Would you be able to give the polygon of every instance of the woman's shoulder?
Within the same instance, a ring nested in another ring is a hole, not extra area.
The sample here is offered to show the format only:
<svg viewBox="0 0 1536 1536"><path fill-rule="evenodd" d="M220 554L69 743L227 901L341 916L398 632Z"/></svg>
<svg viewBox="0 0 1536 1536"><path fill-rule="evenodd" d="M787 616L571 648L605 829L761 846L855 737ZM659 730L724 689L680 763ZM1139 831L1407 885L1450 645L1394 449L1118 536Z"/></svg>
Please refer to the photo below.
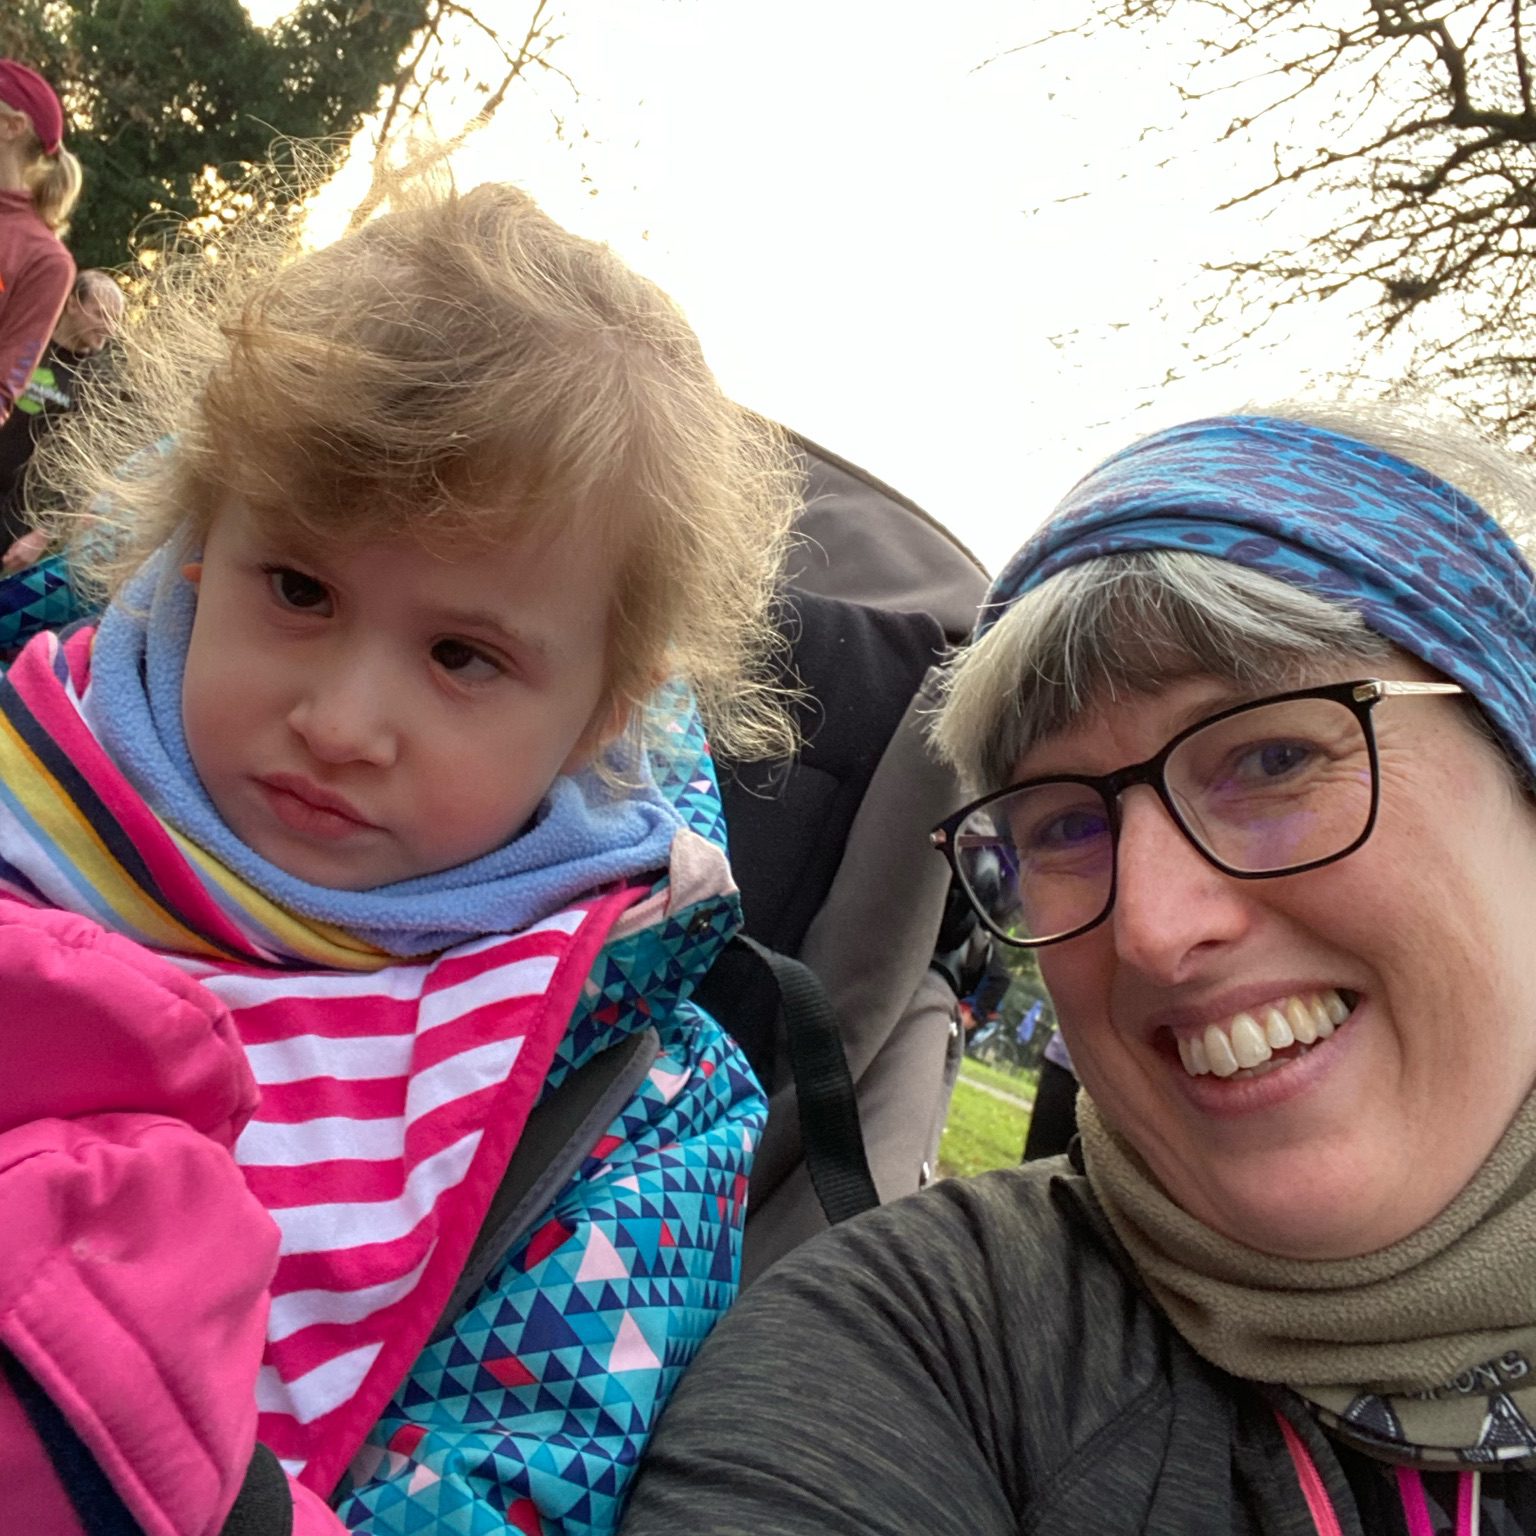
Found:
<svg viewBox="0 0 1536 1536"><path fill-rule="evenodd" d="M1045 1401L1070 1440L1132 1399L1159 1390L1168 1324L1132 1280L1127 1262L1081 1175L1063 1157L973 1178L947 1180L865 1214L807 1243L769 1271L743 1300L756 1306L759 1288L823 1328L862 1330L868 1318L875 1333L890 1329L927 1374L1006 1384L1013 1409L1027 1419ZM887 1338L868 1343L881 1353L897 1341Z"/></svg>
<svg viewBox="0 0 1536 1536"><path fill-rule="evenodd" d="M1123 1282L1122 1254L1082 1175L1063 1156L968 1178L944 1179L922 1191L889 1203L835 1230L820 1242L855 1249L858 1263L874 1262L877 1269L891 1271L914 1267L927 1274L943 1269L953 1281L966 1276L970 1284L1006 1275L1009 1288L1034 1289L1046 1284L1094 1282L1117 1286ZM811 1252L805 1260L821 1265L829 1255Z"/></svg>
<svg viewBox="0 0 1536 1536"><path fill-rule="evenodd" d="M856 1218L802 1245L756 1280L711 1336L668 1408L625 1532L676 1530L685 1514L693 1527L722 1532L953 1530L952 1488L967 1488L966 1527L978 1533L1016 1531L1021 1513L1069 1496L1103 1474L1101 1447L1110 1442L1127 1451L1143 1482L1154 1476L1171 1409L1166 1325L1130 1282L1081 1177L1059 1160L966 1180L949 1180ZM741 1467L771 1469L771 1479L742 1479Z"/></svg>
<svg viewBox="0 0 1536 1536"><path fill-rule="evenodd" d="M845 1269L860 1275L859 1284L904 1292L907 1303L946 1310L959 1295L982 1300L997 1319L1028 1318L1032 1331L1050 1328L1055 1315L1066 1321L1090 1299L1103 1315L1124 1315L1141 1298L1129 1276L1124 1255L1082 1175L1063 1156L972 1178L948 1178L838 1227L784 1260L784 1283L820 1289L835 1283L828 1272Z"/></svg>
<svg viewBox="0 0 1536 1536"><path fill-rule="evenodd" d="M989 1406L1005 1401L1016 1431L1028 1439L1034 1472L1056 1471L1111 1421L1167 1400L1170 1325L1140 1287L1084 1176L1064 1157L962 1180L945 1180L845 1226L840 1244L852 1267L859 1267L904 1311L916 1350L961 1377L987 1383ZM813 1248L805 1253L805 1275L832 1259L830 1243L819 1257Z"/></svg>
<svg viewBox="0 0 1536 1536"><path fill-rule="evenodd" d="M56 268L73 274L76 266L66 246L38 214L29 196L24 193L0 194L0 240L15 253L24 253L28 263L45 268Z"/></svg>

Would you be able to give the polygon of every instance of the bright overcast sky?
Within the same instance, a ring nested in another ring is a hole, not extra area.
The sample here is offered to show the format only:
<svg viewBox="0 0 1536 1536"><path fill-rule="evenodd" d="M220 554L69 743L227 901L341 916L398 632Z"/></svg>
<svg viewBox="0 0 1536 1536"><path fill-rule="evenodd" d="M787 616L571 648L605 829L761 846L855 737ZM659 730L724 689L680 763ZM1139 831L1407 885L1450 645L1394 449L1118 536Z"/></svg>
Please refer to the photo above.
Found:
<svg viewBox="0 0 1536 1536"><path fill-rule="evenodd" d="M454 163L464 185L496 176L521 183L569 227L604 241L674 294L690 316L722 381L741 399L850 457L921 502L995 567L1095 460L1141 432L1183 417L1288 395L1349 352L1347 326L1311 316L1302 335L1249 353L1242 365L1157 388L1196 324L1200 262L1264 240L1249 215L1214 217L1220 196L1248 185L1239 156L1199 148L1194 135L1143 132L1174 120L1180 48L1170 22L1131 41L1064 42L992 59L1057 18L1083 13L1077 0L663 0L580 0L555 55L581 93L547 80L514 96ZM485 14L511 21L524 0L482 0ZM554 136L552 113L565 118L565 143ZM259 21L283 7L251 5Z"/></svg>

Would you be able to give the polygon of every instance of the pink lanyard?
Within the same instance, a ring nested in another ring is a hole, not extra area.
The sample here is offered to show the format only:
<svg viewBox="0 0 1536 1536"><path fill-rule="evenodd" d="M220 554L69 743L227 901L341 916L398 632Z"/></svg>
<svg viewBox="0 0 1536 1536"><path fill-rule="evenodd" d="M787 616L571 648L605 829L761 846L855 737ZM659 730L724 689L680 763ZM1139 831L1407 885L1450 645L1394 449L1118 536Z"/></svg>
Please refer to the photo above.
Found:
<svg viewBox="0 0 1536 1536"><path fill-rule="evenodd" d="M1307 1448L1285 1416L1275 1409L1276 1417L1318 1536L1342 1536L1342 1529L1322 1478ZM1434 1536L1422 1479L1416 1469L1398 1466L1395 1470L1396 1482L1409 1536ZM1458 1477L1455 1536L1478 1536L1480 1508L1479 1473L1475 1470L1463 1470Z"/></svg>

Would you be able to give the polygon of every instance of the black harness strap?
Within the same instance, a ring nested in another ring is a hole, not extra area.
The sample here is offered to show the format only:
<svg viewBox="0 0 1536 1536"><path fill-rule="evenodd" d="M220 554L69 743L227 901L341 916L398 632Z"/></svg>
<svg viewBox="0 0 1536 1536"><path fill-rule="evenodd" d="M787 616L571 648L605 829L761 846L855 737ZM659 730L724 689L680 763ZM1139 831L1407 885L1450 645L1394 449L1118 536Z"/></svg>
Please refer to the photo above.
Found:
<svg viewBox="0 0 1536 1536"><path fill-rule="evenodd" d="M856 1096L834 1008L816 975L801 962L770 950L745 936L733 939L699 989L698 1000L742 1044L760 1078L771 1087L777 1042L782 1042L795 1085L804 1161L824 1214L834 1224L879 1204L862 1137Z"/></svg>

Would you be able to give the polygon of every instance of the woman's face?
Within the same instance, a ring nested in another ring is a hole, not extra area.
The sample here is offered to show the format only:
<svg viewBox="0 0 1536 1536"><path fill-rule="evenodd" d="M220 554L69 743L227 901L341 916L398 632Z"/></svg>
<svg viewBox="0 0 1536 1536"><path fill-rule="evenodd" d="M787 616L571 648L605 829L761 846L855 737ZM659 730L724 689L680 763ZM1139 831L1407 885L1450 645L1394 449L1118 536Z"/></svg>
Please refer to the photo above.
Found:
<svg viewBox="0 0 1536 1536"><path fill-rule="evenodd" d="M1308 872L1264 880L1234 880L1208 864L1182 836L1149 786L1133 786L1123 797L1116 906L1098 929L1040 952L1041 966L1081 1080L1103 1114L1136 1146L1166 1191L1189 1213L1236 1241L1277 1255L1316 1259L1354 1256L1390 1245L1431 1220L1476 1173L1536 1080L1536 812L1518 793L1497 751L1469 725L1457 698L1388 698L1373 711L1382 785L1378 821L1367 844L1340 862ZM1109 708L1035 747L1017 766L1017 779L1061 772L1104 774L1149 757L1182 727L1244 697L1218 681L1196 678ZM1353 1010L1331 1037L1281 1051L1260 1069L1192 1075L1178 1045L1235 1019L1338 994ZM1359 662L1299 678L1304 687L1363 676ZM1378 675L1432 681L1437 674L1401 657Z"/></svg>

